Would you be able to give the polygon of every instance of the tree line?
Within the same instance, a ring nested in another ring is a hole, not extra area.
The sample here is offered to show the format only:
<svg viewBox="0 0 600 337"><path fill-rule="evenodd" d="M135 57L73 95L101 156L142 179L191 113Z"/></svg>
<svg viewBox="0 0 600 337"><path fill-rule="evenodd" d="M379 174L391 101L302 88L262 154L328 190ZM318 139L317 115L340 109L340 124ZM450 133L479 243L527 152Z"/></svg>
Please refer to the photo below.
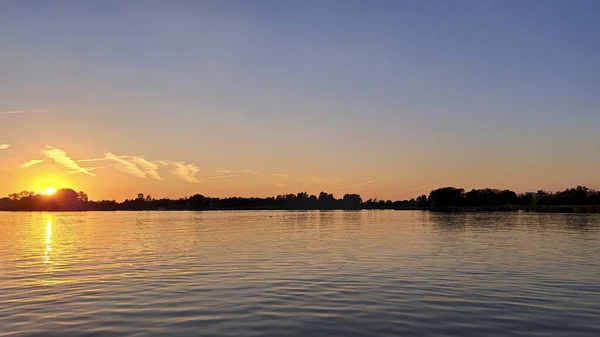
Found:
<svg viewBox="0 0 600 337"><path fill-rule="evenodd" d="M196 194L186 198L172 199L165 198L157 199L141 193L135 198L119 202L112 200L91 201L85 192L77 192L71 189L62 189L51 195L37 194L27 191L11 194L7 197L0 199L0 210L9 211L60 211L83 210L243 210L247 209L280 210L328 210L341 209L348 210L371 209L419 209L436 211L467 210L496 211L526 210L548 212L600 212L600 192L583 186L556 192L541 191L516 194L512 191L487 188L483 189L474 189L467 192L463 188L445 187L433 190L427 195L423 195L407 200L383 200L371 199L365 200L358 194L346 194L338 199L332 194L322 192L317 196L302 192L295 194L287 194L264 198L254 197L228 197L224 198L212 197Z"/></svg>

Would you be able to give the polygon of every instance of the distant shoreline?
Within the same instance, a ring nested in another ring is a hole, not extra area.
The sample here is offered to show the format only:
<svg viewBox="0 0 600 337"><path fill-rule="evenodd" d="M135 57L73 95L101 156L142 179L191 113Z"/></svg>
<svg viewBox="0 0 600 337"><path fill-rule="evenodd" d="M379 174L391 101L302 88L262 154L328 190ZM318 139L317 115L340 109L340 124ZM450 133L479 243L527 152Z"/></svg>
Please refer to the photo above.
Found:
<svg viewBox="0 0 600 337"><path fill-rule="evenodd" d="M512 213L516 212L537 213L581 214L589 214L600 213L600 205L588 205L584 206L570 205L545 206L539 207L506 205L508 206L469 207L434 207L412 208L370 208L348 209L339 208L331 209L318 209L314 208L308 209L276 208L243 208L245 207L233 208L179 209L154 209L150 208L146 209L127 209L123 208L115 209L44 209L32 210L0 209L0 212L102 212L180 212L184 211L195 212L218 211L218 212L229 211L318 211L322 212L335 211L357 212L362 211L423 211L439 213Z"/></svg>
<svg viewBox="0 0 600 337"><path fill-rule="evenodd" d="M423 195L407 200L383 200L371 199L365 200L358 194L344 194L340 199L327 192L321 192L317 195L310 195L306 192L279 195L272 197L209 197L199 194L183 198L173 199L163 198L157 199L139 192L136 199L127 199L122 202L111 200L92 201L84 191L77 192L71 189L56 190L49 194L38 194L27 191L11 194L7 197L0 199L0 211L122 211L173 210L177 211L190 210L196 211L205 210L225 211L232 210L361 210L377 209L400 210L422 210L436 212L514 212L518 211L548 213L600 213L600 192L583 186L577 187L554 193L542 190L518 194L510 190L501 190L488 188L466 191L462 188L444 187L433 190L427 195Z"/></svg>

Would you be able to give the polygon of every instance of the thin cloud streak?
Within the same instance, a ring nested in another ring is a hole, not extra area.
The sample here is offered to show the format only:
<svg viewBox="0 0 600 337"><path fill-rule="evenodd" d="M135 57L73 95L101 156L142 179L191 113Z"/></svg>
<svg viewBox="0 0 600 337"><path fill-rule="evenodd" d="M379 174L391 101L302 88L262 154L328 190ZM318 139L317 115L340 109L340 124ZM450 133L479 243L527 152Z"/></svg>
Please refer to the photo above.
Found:
<svg viewBox="0 0 600 337"><path fill-rule="evenodd" d="M403 189L403 191L411 191L420 190L431 186L431 184L426 184L418 186L411 188L407 189Z"/></svg>
<svg viewBox="0 0 600 337"><path fill-rule="evenodd" d="M222 169L218 168L217 171L217 172L221 173L230 174L235 174L246 173L257 174L259 173L252 169Z"/></svg>
<svg viewBox="0 0 600 337"><path fill-rule="evenodd" d="M272 177L276 179L276 185L280 187L285 187L284 181L291 179L291 175L282 173L260 173L252 169L227 169L217 168L217 172L220 173L230 174L231 175L221 176L216 177L202 178L201 180L205 179L224 178L234 177L238 176L242 174L250 174L258 176L268 177Z"/></svg>
<svg viewBox="0 0 600 337"><path fill-rule="evenodd" d="M371 181L367 181L359 183L352 185L341 187L345 189L348 188L352 188L364 186L371 185L375 183L377 181L373 180L369 180Z"/></svg>
<svg viewBox="0 0 600 337"><path fill-rule="evenodd" d="M223 179L235 177L237 177L240 175L234 174L230 175L216 176L206 177L200 178L200 180L217 179Z"/></svg>
<svg viewBox="0 0 600 337"><path fill-rule="evenodd" d="M92 173L78 165L76 161L75 161L70 157L63 150L46 145L46 149L42 151L42 154L68 169L70 173L83 173L89 175L94 176L96 175Z"/></svg>
<svg viewBox="0 0 600 337"><path fill-rule="evenodd" d="M217 172L220 173L229 174L233 176L221 176L224 177L233 177L238 176L242 174L249 174L258 176L269 177L273 177L278 179L277 186L284 187L283 180L287 180L291 179L291 175L282 173L259 173L258 171L249 168L245 169L227 169L217 168ZM204 179L212 179L210 178L201 178Z"/></svg>
<svg viewBox="0 0 600 337"><path fill-rule="evenodd" d="M260 174L263 176L273 177L277 178L276 185L276 186L281 187L285 187L286 185L284 182L291 179L291 175L290 174L272 173L268 173L266 174Z"/></svg>
<svg viewBox="0 0 600 337"><path fill-rule="evenodd" d="M40 160L34 159L20 165L21 168L28 168L35 165L39 164L43 162L43 160Z"/></svg>
<svg viewBox="0 0 600 337"><path fill-rule="evenodd" d="M30 112L35 113L45 112L49 112L52 110L44 109L35 109L31 110L20 110L4 111L0 111L0 114L21 114Z"/></svg>
<svg viewBox="0 0 600 337"><path fill-rule="evenodd" d="M124 159L109 152L105 153L105 159L113 161L117 163L114 167L123 172L130 174L139 178L146 178L146 173L136 165Z"/></svg>
<svg viewBox="0 0 600 337"><path fill-rule="evenodd" d="M144 157L133 156L129 156L128 159L139 167L151 178L159 180L163 180L162 179L158 173L158 165L145 159Z"/></svg>
<svg viewBox="0 0 600 337"><path fill-rule="evenodd" d="M193 164L187 164L183 162L178 162L172 161L168 162L176 167L170 171L171 173L177 176L183 180L193 183L202 183L199 179L194 176L200 169L199 167Z"/></svg>
<svg viewBox="0 0 600 337"><path fill-rule="evenodd" d="M104 169L118 166L120 164L114 164L110 165L94 167L86 167L86 170L90 171L94 171Z"/></svg>
<svg viewBox="0 0 600 337"><path fill-rule="evenodd" d="M10 148L11 146L11 144L0 144L0 150L4 150Z"/></svg>
<svg viewBox="0 0 600 337"><path fill-rule="evenodd" d="M339 184L344 182L345 180L344 178L337 176L318 176L312 175L305 178L312 184Z"/></svg>
<svg viewBox="0 0 600 337"><path fill-rule="evenodd" d="M143 157L137 156L117 156L110 152L106 152L103 158L84 159L77 162L113 161L117 164L96 168L98 169L114 167L121 171L132 175L139 178L151 178L159 180L163 180L158 173L158 165L155 163L147 160Z"/></svg>
<svg viewBox="0 0 600 337"><path fill-rule="evenodd" d="M279 177L283 179L289 179L291 178L291 174L287 174L273 173L269 173L265 174L260 174L266 176L270 176Z"/></svg>

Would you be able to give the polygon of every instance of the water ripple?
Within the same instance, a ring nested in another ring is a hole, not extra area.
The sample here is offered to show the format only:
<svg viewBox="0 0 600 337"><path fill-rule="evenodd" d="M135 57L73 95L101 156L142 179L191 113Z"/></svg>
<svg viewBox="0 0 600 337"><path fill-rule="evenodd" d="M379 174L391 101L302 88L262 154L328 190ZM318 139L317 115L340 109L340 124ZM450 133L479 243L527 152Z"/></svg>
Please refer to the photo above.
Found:
<svg viewBox="0 0 600 337"><path fill-rule="evenodd" d="M189 336L390 336L409 335L432 336L600 336L600 219L599 215L555 214L435 214L423 212L366 211L358 212L231 212L0 213L0 290L0 336L151 336L166 335Z"/></svg>

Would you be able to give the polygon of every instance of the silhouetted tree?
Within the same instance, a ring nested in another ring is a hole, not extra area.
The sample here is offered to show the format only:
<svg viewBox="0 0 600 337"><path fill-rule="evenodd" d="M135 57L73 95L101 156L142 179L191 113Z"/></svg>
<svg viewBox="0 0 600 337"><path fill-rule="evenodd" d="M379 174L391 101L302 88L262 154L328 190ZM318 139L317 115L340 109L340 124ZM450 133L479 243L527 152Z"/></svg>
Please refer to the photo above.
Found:
<svg viewBox="0 0 600 337"><path fill-rule="evenodd" d="M199 210L208 208L208 203L206 197L200 194L196 194L189 198L186 202L186 208L189 209Z"/></svg>
<svg viewBox="0 0 600 337"><path fill-rule="evenodd" d="M445 187L431 191L429 197L422 195L414 199L398 201L370 199L364 202L359 194L346 194L339 200L332 195L322 191L318 197L304 192L265 198L243 198L239 197L219 198L211 198L196 194L188 198L171 199L163 198L155 201L150 195L138 194L137 199L127 199L120 203L113 200L90 201L86 193L63 188L52 195L37 194L27 191L13 193L4 198L0 198L0 210L26 211L67 210L150 210L154 209L175 210L234 209L403 209L411 209L425 207L441 208L450 207L467 207L482 210L502 210L515 209L516 205L527 210L571 212L600 212L600 192L581 186L554 193L541 190L519 194L509 190L486 189L474 189L466 193L463 188Z"/></svg>
<svg viewBox="0 0 600 337"><path fill-rule="evenodd" d="M342 200L343 208L346 209L360 209L361 207L362 199L360 195L356 194L345 194Z"/></svg>
<svg viewBox="0 0 600 337"><path fill-rule="evenodd" d="M334 194L329 194L325 192L320 192L318 198L318 208L323 209L333 209L335 206L335 199L333 195Z"/></svg>
<svg viewBox="0 0 600 337"><path fill-rule="evenodd" d="M416 202L413 198L412 202L415 203L416 203L416 207L426 207L428 206L428 202L427 197L426 195L422 195L418 197L417 196Z"/></svg>
<svg viewBox="0 0 600 337"><path fill-rule="evenodd" d="M79 192L78 193L77 199L80 203L81 202L87 203L89 198L88 199L88 195L85 192L81 191Z"/></svg>
<svg viewBox="0 0 600 337"><path fill-rule="evenodd" d="M462 205L464 189L460 188L448 187L437 189L430 192L428 200L430 205L434 207L457 207Z"/></svg>
<svg viewBox="0 0 600 337"><path fill-rule="evenodd" d="M50 196L51 201L52 200L53 208L61 210L80 210L81 203L79 199L79 193L71 189L60 189Z"/></svg>

